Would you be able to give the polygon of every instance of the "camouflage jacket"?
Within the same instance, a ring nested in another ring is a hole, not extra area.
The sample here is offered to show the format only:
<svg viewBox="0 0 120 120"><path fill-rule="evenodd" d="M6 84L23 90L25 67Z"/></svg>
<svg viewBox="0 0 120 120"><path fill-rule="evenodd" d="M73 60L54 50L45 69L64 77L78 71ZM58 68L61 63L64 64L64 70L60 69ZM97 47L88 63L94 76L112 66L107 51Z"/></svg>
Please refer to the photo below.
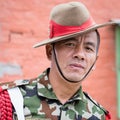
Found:
<svg viewBox="0 0 120 120"><path fill-rule="evenodd" d="M22 94L23 98L24 112L25 120L107 120L106 117L106 116L108 112L100 105L84 92L82 91L82 87L80 87L79 91L70 99L64 104L61 104L59 100L57 98L52 88L47 75L49 71L49 69L48 69L39 76L38 78L29 80L20 80L9 83L3 84L0 85L2 90L8 89L17 86L19 86L19 88ZM14 120L17 120L17 117L16 112L13 108L13 116Z"/></svg>

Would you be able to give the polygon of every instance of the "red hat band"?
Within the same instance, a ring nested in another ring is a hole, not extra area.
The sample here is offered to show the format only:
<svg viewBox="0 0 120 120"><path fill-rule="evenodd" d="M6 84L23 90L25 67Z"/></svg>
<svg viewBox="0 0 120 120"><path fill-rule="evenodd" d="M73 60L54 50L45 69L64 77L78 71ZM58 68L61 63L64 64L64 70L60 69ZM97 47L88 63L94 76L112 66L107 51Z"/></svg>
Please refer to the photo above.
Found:
<svg viewBox="0 0 120 120"><path fill-rule="evenodd" d="M95 25L96 24L92 18L89 18L88 20L81 25L79 26L65 26L58 24L52 20L50 22L50 27L49 25L50 33L49 38L57 37L65 35L70 34L77 32L79 32L88 28Z"/></svg>

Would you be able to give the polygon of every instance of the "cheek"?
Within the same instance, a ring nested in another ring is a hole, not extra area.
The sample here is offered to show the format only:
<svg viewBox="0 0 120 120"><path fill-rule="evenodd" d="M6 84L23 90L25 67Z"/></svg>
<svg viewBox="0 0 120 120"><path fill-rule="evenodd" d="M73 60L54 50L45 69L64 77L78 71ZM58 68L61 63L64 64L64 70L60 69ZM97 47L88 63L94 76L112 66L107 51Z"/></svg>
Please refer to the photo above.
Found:
<svg viewBox="0 0 120 120"><path fill-rule="evenodd" d="M66 65L69 59L70 59L69 54L68 52L61 50L61 52L58 52L57 57L59 64L65 65L65 63Z"/></svg>
<svg viewBox="0 0 120 120"><path fill-rule="evenodd" d="M66 56L65 58L63 53L62 55L59 55L58 58L57 58L59 63L61 64L65 64L66 60Z"/></svg>
<svg viewBox="0 0 120 120"><path fill-rule="evenodd" d="M92 55L88 56L88 61L89 63L88 64L92 65L96 60L96 55Z"/></svg>

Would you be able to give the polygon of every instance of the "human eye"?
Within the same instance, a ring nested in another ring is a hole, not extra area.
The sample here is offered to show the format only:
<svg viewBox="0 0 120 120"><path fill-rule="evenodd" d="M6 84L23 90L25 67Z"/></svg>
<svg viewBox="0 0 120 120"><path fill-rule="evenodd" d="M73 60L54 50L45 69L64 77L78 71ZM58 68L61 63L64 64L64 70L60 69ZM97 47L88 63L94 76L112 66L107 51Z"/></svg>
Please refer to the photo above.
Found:
<svg viewBox="0 0 120 120"><path fill-rule="evenodd" d="M94 48L90 47L91 46L87 46L85 47L86 51L90 52L94 52Z"/></svg>
<svg viewBox="0 0 120 120"><path fill-rule="evenodd" d="M67 42L66 41L65 46L70 47L72 48L76 46L75 42Z"/></svg>
<svg viewBox="0 0 120 120"><path fill-rule="evenodd" d="M93 50L89 47L86 47L86 50L91 51Z"/></svg>
<svg viewBox="0 0 120 120"><path fill-rule="evenodd" d="M87 42L86 44L85 42L85 49L90 52L94 52L96 48L95 44L91 42Z"/></svg>

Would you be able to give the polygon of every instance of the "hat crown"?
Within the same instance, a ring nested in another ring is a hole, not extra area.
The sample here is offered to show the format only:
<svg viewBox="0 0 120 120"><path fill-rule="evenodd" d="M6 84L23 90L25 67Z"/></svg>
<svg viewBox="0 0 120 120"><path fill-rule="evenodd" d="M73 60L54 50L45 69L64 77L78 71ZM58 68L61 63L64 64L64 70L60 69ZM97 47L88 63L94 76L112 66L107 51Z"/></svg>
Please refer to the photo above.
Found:
<svg viewBox="0 0 120 120"><path fill-rule="evenodd" d="M117 23L115 22L109 22L111 21L101 24L96 24L85 5L80 2L68 2L70 3L66 3L58 5L52 9L50 16L49 29L49 38L46 40L42 41L34 46L35 48L44 45L53 43L58 42L62 40L66 40L71 37L84 34L97 29L106 26L110 25L114 25Z"/></svg>
<svg viewBox="0 0 120 120"><path fill-rule="evenodd" d="M88 20L90 17L89 11L87 9L82 3L78 2L70 2L70 3L57 5L57 6L53 8L51 12L50 19L51 20L57 23L58 24L65 26L79 26Z"/></svg>

